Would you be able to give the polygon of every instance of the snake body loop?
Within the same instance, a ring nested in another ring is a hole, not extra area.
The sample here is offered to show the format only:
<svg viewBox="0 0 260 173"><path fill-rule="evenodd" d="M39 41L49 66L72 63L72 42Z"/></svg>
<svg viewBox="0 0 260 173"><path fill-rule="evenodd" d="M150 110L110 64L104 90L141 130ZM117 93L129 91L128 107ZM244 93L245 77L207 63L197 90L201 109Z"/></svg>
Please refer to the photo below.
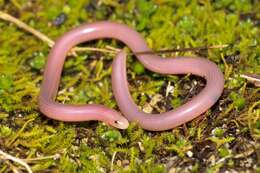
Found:
<svg viewBox="0 0 260 173"><path fill-rule="evenodd" d="M95 39L110 38L124 42L133 52L142 52L151 51L142 36L134 30L125 25L111 22L97 22L90 24L86 24L74 29L67 33L57 40L49 55L45 69L39 99L40 110L47 116L51 118L63 121L78 121L99 120L118 128L123 129L127 128L129 124L127 120L138 122L140 126L147 130L156 131L160 131L170 129L192 120L210 108L218 99L223 91L224 83L223 75L216 65L207 59L201 58L184 57L170 58L165 58L155 55L147 55L143 54L137 55L138 60L148 69L151 71L163 74L185 74L189 73L200 76L206 79L206 86L200 93L191 100L180 107L174 110L160 114L152 115L142 112L133 101L129 92L126 73L126 53L123 51L119 52L113 62L112 69L112 86L114 95L122 114L114 110L101 105L94 104L84 105L69 105L58 103L54 101L57 93L63 66L68 51L77 44Z"/></svg>

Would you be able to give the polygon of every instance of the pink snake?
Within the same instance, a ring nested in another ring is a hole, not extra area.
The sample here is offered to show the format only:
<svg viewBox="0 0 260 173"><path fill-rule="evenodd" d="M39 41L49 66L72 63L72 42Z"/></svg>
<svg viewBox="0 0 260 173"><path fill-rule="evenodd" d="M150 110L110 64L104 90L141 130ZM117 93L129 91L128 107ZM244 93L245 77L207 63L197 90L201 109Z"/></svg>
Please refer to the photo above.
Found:
<svg viewBox="0 0 260 173"><path fill-rule="evenodd" d="M73 105L63 104L55 102L55 98L57 93L63 67L67 52L74 46L83 42L97 39L108 38L116 39L124 43L134 52L144 52L151 51L143 38L139 33L125 25L112 22L103 21L90 24L85 24L70 31L57 40L49 55L45 69L39 99L39 107L41 112L47 116L53 119L64 121L76 122L80 121L99 120L120 129L125 129L129 126L129 121L138 123L143 128L152 131L161 131L171 129L187 122L197 117L209 109L218 99L221 95L224 87L224 81L223 74L214 63L204 58L185 57L165 58L155 55L141 54L137 55L138 59L148 70L162 74L191 74L200 76L206 79L206 85L202 91L185 104L174 110L159 114L150 114L142 112L137 106L132 99L129 91L126 72L126 52L121 50L113 61L112 70L112 86L114 95L120 110L122 114L114 110L98 104L79 105Z"/></svg>

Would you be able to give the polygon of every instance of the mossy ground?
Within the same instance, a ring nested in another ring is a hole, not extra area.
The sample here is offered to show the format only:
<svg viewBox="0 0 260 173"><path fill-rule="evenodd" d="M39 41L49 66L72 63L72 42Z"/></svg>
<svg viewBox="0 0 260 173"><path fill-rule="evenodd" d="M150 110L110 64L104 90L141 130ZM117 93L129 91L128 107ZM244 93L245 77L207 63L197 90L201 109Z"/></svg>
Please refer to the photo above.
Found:
<svg viewBox="0 0 260 173"><path fill-rule="evenodd" d="M100 122L66 123L52 120L47 118L39 112L37 99L42 78L43 67L50 48L43 42L13 24L0 20L0 149L16 157L26 159L34 172L151 172L155 173L166 172L222 172L226 171L249 172L260 172L260 89L241 78L240 74L249 73L260 74L259 28L260 10L260 5L258 1L250 0L221 0L217 1L201 0L180 1L176 0L123 0L119 1L109 0L90 1L86 0L35 1L31 0L0 0L0 9L16 17L54 40L70 29L83 23L107 19L127 24L140 32L146 39L150 47L155 50L164 49L229 44L228 48L182 53L173 53L168 56L185 55L203 56L213 61L221 68L225 76L225 88L223 94L217 103L203 115L189 123L165 132L148 132L133 124L126 130L117 130ZM117 110L117 106L112 94L110 77L112 60L114 56L102 53L90 52L84 52L75 57L68 58L65 64L59 94L56 100L65 103L100 103ZM164 76L144 70L135 58L129 58L128 65L128 70L131 93L137 104L147 111L158 112L163 112L181 105L201 90L205 84L202 79L194 76L186 76L172 75ZM120 48L124 46L120 43L110 40L99 40L83 45L103 48L108 45ZM0 164L0 172L11 172L11 168L15 167L20 171L24 170L23 166L1 159ZM36 160L28 160L31 158L39 158Z"/></svg>

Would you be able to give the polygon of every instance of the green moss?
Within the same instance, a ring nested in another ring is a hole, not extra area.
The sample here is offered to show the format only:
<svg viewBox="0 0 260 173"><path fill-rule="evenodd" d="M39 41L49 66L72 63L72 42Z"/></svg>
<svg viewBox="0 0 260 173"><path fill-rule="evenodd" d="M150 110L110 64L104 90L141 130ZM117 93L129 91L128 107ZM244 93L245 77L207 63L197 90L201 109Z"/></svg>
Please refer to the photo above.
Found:
<svg viewBox="0 0 260 173"><path fill-rule="evenodd" d="M168 150L173 151L175 151L178 155L179 157L183 158L185 156L186 152L190 150L192 147L192 146L189 141L188 141L184 139L180 139L174 144L169 146L168 149Z"/></svg>
<svg viewBox="0 0 260 173"><path fill-rule="evenodd" d="M121 138L122 138L122 137L119 131L113 130L109 130L111 131L107 131L102 135L102 139L103 138L108 141L111 142L118 140Z"/></svg>
<svg viewBox="0 0 260 173"><path fill-rule="evenodd" d="M245 107L246 102L245 98L238 94L234 92L231 92L230 94L230 98L232 99L235 109L236 107L239 111L240 110Z"/></svg>
<svg viewBox="0 0 260 173"><path fill-rule="evenodd" d="M226 144L227 144L233 141L234 140L236 139L233 137L225 137L221 138L213 137L209 137L211 138L207 138L216 144L217 148L218 148L223 145Z"/></svg>
<svg viewBox="0 0 260 173"><path fill-rule="evenodd" d="M220 128L215 128L214 131L214 135L217 137L222 137L224 133L224 130Z"/></svg>
<svg viewBox="0 0 260 173"><path fill-rule="evenodd" d="M222 147L218 149L219 155L221 157L225 157L229 155L230 155L230 153L229 149L225 148L226 147Z"/></svg>
<svg viewBox="0 0 260 173"><path fill-rule="evenodd" d="M34 172L148 172L167 172L171 169L181 172L186 172L253 171L241 166L240 162L252 159L252 167L259 169L257 157L253 157L259 153L258 142L260 138L259 101L259 89L249 83L239 75L246 73L260 74L259 29L258 25L260 4L256 1L247 1L243 0L195 1L132 0L119 2L114 0L92 1L88 0L52 1L29 1L24 0L6 1L0 0L0 9L13 15L54 40L67 31L83 23L101 20L109 20L125 23L140 32L147 41L149 46L155 50L171 48L196 47L227 44L231 46L221 49L211 49L206 51L186 52L180 52L170 55L193 56L203 56L215 62L221 69L225 76L225 85L224 92L219 101L208 111L200 117L186 124L164 132L149 132L141 128L135 123L131 123L127 130L118 130L99 122L64 123L47 118L39 112L38 101L39 92L43 69L50 49L47 44L13 24L0 20L0 122L0 140L1 150L20 158L41 158L45 156L56 156L45 159L36 160L29 163ZM89 52L80 53L75 57L68 57L65 63L58 95L56 101L63 103L83 104L92 103L102 104L114 109L118 109L111 88L111 63L114 56L104 53ZM144 69L143 64L128 57L128 77L130 91L135 102L142 108L149 103L156 94L160 94L163 98L155 107L160 108L152 111L163 112L171 108L175 109L194 96L190 87L194 80L199 84L195 92L202 87L203 81L190 75L183 76L175 75L160 75ZM104 48L109 45L118 48L122 48L123 44L112 40L99 40L80 45ZM61 26L54 26L53 21L62 13L66 14L66 20ZM5 162L1 162L1 172L11 172L11 167ZM242 158L236 159L241 153L246 153L245 146L253 152L249 155L244 154ZM174 89L166 96L165 89L168 85ZM22 167L15 164L21 173ZM236 56L236 60L231 62L232 56ZM210 161L215 157L215 163Z"/></svg>
<svg viewBox="0 0 260 173"><path fill-rule="evenodd" d="M13 84L13 80L11 76L9 75L2 75L4 74L0 75L0 89L10 89L11 88Z"/></svg>
<svg viewBox="0 0 260 173"><path fill-rule="evenodd" d="M260 167L257 167L256 170L257 173L259 173L260 171Z"/></svg>
<svg viewBox="0 0 260 173"><path fill-rule="evenodd" d="M172 99L171 103L173 108L177 108L177 107L181 106L182 102L180 98L174 98L176 99Z"/></svg>
<svg viewBox="0 0 260 173"><path fill-rule="evenodd" d="M42 69L44 67L45 63L45 59L46 59L44 54L40 52L41 53L36 53L34 58L30 61L30 66L35 69L38 70Z"/></svg>
<svg viewBox="0 0 260 173"><path fill-rule="evenodd" d="M0 126L0 136L3 138L7 137L13 134L13 133L12 129L6 126Z"/></svg>
<svg viewBox="0 0 260 173"><path fill-rule="evenodd" d="M133 71L137 74L139 75L144 73L145 71L144 66L139 62L135 62L133 65Z"/></svg>

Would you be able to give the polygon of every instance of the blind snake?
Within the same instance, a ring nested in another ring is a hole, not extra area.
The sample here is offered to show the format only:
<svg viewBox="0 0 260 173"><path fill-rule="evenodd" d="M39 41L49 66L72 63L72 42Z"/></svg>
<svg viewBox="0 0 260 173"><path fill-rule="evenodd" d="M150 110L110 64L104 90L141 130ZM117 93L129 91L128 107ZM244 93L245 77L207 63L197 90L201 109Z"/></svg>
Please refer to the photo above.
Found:
<svg viewBox="0 0 260 173"><path fill-rule="evenodd" d="M214 63L204 58L194 57L163 58L154 54L141 54L137 55L138 59L148 70L162 74L185 74L189 73L200 76L206 79L206 85L202 91L185 104L176 109L160 114L150 114L142 112L137 106L132 99L129 91L126 72L126 52L122 50L118 53L113 61L112 68L112 89L119 108L121 113L114 110L98 104L79 105L71 105L54 102L58 89L62 71L67 52L75 45L84 42L97 39L110 38L121 41L129 47L134 52L146 52L152 51L147 45L143 37L136 31L125 25L107 21L103 21L90 24L84 24L66 33L60 38L56 42L49 54L43 76L43 80L40 91L39 102L39 107L41 112L50 118L58 120L74 122L81 121L98 120L120 129L126 129L131 121L137 122L143 128L152 131L161 131L171 129L192 120L206 111L216 102L221 95L224 87L224 78L222 73Z"/></svg>

